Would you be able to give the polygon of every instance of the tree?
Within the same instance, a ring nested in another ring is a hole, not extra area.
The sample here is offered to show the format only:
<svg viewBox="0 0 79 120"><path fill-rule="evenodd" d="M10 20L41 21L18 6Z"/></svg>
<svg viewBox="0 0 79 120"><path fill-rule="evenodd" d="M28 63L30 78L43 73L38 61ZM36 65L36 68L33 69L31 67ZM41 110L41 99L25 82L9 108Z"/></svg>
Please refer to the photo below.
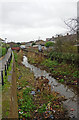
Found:
<svg viewBox="0 0 79 120"><path fill-rule="evenodd" d="M63 22L65 23L69 30L69 32L73 34L78 32L79 30L79 17L75 18L71 18Z"/></svg>
<svg viewBox="0 0 79 120"><path fill-rule="evenodd" d="M79 54L79 44L78 46L79 42L79 12L77 15L77 18L71 18L66 21L64 21L66 25L70 31L69 32L73 34L77 34L77 50ZM78 6L77 10L79 8ZM78 5L79 5L79 4L78 3Z"/></svg>
<svg viewBox="0 0 79 120"><path fill-rule="evenodd" d="M50 41L49 41L47 42L46 42L45 46L47 47L54 46L54 43Z"/></svg>
<svg viewBox="0 0 79 120"><path fill-rule="evenodd" d="M36 45L34 41L32 44L33 45L31 46Z"/></svg>

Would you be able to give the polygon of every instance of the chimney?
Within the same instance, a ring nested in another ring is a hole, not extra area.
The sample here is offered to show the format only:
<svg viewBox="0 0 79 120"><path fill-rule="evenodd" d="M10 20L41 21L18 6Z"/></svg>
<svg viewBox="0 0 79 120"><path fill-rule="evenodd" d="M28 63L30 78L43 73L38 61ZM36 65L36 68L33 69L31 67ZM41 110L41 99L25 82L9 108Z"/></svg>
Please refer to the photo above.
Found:
<svg viewBox="0 0 79 120"><path fill-rule="evenodd" d="M54 36L51 37L54 39Z"/></svg>

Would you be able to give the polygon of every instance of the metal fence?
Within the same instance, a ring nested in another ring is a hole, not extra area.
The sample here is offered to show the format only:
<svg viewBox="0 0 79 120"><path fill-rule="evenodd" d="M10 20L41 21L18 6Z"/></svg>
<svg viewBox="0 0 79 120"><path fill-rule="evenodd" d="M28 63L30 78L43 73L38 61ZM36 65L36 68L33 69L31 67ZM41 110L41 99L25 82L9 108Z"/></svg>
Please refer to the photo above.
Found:
<svg viewBox="0 0 79 120"><path fill-rule="evenodd" d="M12 56L12 51L11 54L7 61L6 60L6 64L4 66L4 70L1 70L1 83L3 87L4 84L4 77L7 76L7 72L11 62ZM4 71L4 75L3 73Z"/></svg>

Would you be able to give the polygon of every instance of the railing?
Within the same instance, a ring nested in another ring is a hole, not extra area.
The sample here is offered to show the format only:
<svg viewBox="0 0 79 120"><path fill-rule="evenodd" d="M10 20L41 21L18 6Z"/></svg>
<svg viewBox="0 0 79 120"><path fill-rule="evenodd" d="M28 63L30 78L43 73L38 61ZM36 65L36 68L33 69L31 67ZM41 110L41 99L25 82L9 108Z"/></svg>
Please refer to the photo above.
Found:
<svg viewBox="0 0 79 120"><path fill-rule="evenodd" d="M12 51L11 54L8 60L8 62L7 60L3 71L2 69L1 71L1 81L3 87L4 84L4 76L7 76L7 72L11 62L12 56ZM4 75L3 73L4 71Z"/></svg>

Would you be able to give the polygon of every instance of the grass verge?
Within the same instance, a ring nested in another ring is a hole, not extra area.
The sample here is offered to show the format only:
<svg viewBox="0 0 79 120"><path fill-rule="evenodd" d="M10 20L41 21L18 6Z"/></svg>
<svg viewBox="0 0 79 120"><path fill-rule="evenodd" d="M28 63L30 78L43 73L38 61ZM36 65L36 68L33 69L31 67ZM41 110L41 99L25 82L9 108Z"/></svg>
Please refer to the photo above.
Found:
<svg viewBox="0 0 79 120"><path fill-rule="evenodd" d="M11 95L10 90L11 86L11 82L8 81L8 77L12 75L11 74L10 72L12 68L13 60L12 58L9 68L8 66L7 75L6 77L4 74L5 74L3 71L3 76L4 82L4 86L2 86L2 118L8 118L9 113L10 109L10 97Z"/></svg>

